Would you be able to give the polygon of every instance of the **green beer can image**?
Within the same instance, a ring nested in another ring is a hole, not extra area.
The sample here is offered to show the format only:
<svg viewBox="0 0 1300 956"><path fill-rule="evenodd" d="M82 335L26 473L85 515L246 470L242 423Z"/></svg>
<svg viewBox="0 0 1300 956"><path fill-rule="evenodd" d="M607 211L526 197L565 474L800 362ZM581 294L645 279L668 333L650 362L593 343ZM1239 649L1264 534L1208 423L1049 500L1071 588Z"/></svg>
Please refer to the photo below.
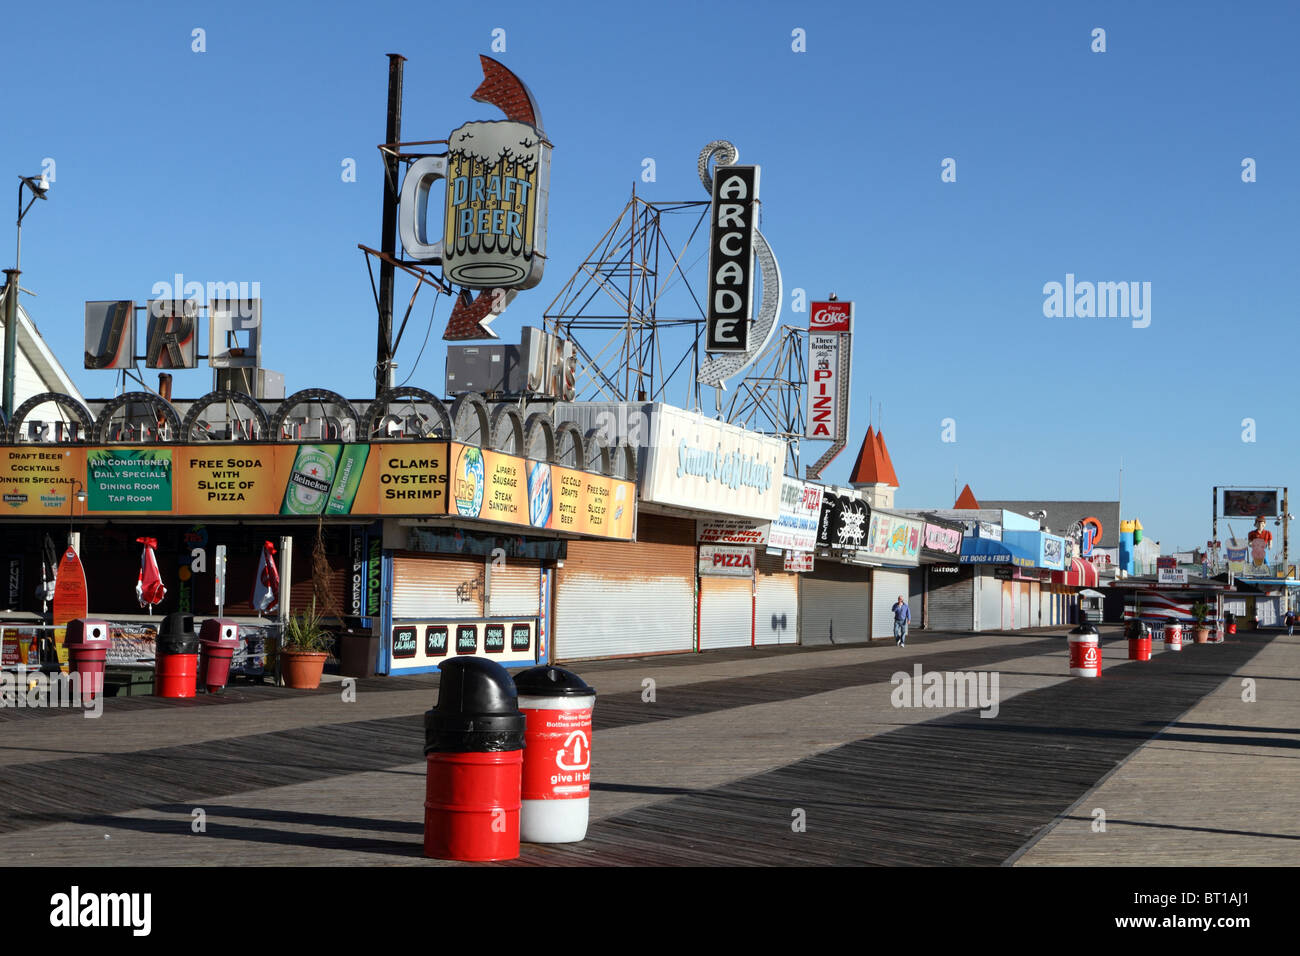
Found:
<svg viewBox="0 0 1300 956"><path fill-rule="evenodd" d="M325 511L328 515L350 514L358 490L370 449L368 444L345 445L339 460Z"/></svg>
<svg viewBox="0 0 1300 956"><path fill-rule="evenodd" d="M281 510L283 515L317 515L322 514L333 484L342 445L301 445L298 449L287 484Z"/></svg>

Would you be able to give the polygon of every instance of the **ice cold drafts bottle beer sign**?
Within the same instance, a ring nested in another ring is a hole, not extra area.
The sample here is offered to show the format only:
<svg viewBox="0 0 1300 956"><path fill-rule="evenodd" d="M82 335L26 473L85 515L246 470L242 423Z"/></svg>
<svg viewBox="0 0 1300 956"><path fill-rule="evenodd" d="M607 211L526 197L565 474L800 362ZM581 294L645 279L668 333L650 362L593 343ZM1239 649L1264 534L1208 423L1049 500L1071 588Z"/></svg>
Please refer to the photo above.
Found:
<svg viewBox="0 0 1300 956"><path fill-rule="evenodd" d="M753 295L754 237L758 208L759 166L719 166L714 168L710 250L706 350L712 352L744 352L748 350Z"/></svg>

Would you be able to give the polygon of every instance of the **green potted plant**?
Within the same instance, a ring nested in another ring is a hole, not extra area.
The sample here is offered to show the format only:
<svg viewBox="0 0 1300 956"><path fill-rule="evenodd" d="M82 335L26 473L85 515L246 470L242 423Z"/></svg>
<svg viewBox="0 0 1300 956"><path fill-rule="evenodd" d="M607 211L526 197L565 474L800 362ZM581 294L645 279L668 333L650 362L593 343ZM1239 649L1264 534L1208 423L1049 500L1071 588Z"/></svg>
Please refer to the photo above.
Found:
<svg viewBox="0 0 1300 956"><path fill-rule="evenodd" d="M1195 622L1193 632L1195 644L1207 644L1209 640L1209 629L1206 620L1210 612L1210 607L1203 601L1199 601L1192 605L1190 610Z"/></svg>
<svg viewBox="0 0 1300 956"><path fill-rule="evenodd" d="M324 666L328 658L332 640L330 633L323 627L321 615L317 613L314 597L310 607L296 615L290 615L286 623L279 653L281 661L283 679L286 686L297 689L316 689L319 685Z"/></svg>

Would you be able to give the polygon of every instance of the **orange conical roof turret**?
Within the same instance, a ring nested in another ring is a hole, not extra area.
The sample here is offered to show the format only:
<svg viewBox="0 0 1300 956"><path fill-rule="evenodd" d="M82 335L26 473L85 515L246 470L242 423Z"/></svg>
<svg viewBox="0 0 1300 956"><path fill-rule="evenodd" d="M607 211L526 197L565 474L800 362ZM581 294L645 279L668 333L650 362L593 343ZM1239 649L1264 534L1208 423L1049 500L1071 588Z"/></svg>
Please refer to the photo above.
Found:
<svg viewBox="0 0 1300 956"><path fill-rule="evenodd" d="M850 485L885 484L895 488L900 486L881 433L876 432L870 425L851 474Z"/></svg>
<svg viewBox="0 0 1300 956"><path fill-rule="evenodd" d="M968 483L964 488L954 504L954 509L979 509L980 505L974 496Z"/></svg>

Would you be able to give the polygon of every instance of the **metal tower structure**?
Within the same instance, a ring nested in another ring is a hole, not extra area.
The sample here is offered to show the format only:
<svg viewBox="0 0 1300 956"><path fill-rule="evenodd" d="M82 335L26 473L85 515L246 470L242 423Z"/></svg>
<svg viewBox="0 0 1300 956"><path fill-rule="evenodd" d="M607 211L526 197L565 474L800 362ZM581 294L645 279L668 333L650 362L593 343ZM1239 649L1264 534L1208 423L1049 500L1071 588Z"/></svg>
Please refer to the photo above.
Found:
<svg viewBox="0 0 1300 956"><path fill-rule="evenodd" d="M667 402L670 385L688 390L677 400L690 408L700 407L700 389L694 380L700 357L699 339L704 321L703 305L691 285L688 272L706 256L708 201L650 202L637 195L634 186L630 200L544 312L545 329L573 343L579 356L575 398L580 401ZM683 314L674 317L660 316L668 301Z"/></svg>

